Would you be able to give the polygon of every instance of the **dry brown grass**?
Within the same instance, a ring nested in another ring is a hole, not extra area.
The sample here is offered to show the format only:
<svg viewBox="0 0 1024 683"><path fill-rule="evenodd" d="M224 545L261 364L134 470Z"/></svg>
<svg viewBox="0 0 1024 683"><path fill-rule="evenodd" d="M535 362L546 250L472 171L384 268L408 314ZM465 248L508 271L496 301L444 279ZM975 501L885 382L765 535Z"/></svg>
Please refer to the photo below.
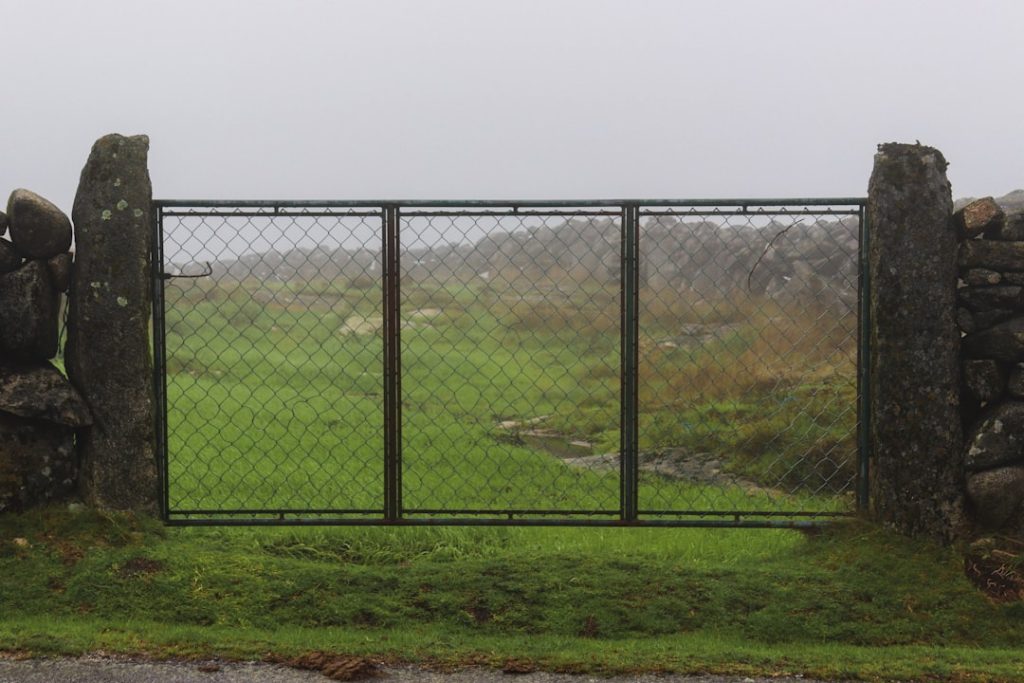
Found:
<svg viewBox="0 0 1024 683"><path fill-rule="evenodd" d="M814 384L832 380L853 381L856 370L856 316L853 312L840 313L812 305L781 306L768 300L757 301L749 298L741 302L702 302L700 307L689 305L688 311L713 311L722 316L719 322L708 322L714 316L704 316L701 320L709 336L688 349L674 348L650 333L649 329L666 331L674 324L681 325L677 316L667 324L662 318L648 328L644 323L651 318L641 318L641 399L652 405L671 403L681 397L700 397L704 399L740 398L804 384Z"/></svg>

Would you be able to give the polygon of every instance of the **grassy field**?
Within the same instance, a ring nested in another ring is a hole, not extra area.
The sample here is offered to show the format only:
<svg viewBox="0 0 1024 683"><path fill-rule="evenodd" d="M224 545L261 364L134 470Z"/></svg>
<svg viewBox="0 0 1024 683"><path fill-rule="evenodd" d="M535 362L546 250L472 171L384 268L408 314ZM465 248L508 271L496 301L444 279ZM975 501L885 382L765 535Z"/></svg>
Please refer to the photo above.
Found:
<svg viewBox="0 0 1024 683"><path fill-rule="evenodd" d="M581 672L710 672L870 679L1024 680L1021 592L1016 556L974 550L966 565L979 585L1004 587L987 595L965 577L965 549L943 549L895 536L852 519L809 536L795 531L591 528L169 528L147 518L54 508L0 518L0 651L27 656L96 652L285 660L317 652L445 667L471 665ZM382 493L380 293L373 282L282 284L186 282L168 288L171 503L178 508L343 508L380 510ZM618 442L618 324L614 290L585 285L565 295L510 281L504 285L406 286L403 290L403 426L405 506L411 508L618 510L617 472L572 466L549 449L531 447L528 431L537 429L593 443L592 453L615 453ZM645 289L641 325L641 449L720 461L717 480L642 472L641 508L708 511L706 519L733 509L850 511L854 428L852 317L740 298L709 303Z"/></svg>
<svg viewBox="0 0 1024 683"><path fill-rule="evenodd" d="M1024 680L1021 583L1011 601L990 600L964 577L964 555L851 522L811 537L792 531L737 530L452 528L212 529L162 527L157 522L126 516L52 509L0 518L0 651L37 656L98 651L164 657L286 659L312 652L449 666L475 665L584 672L658 671L787 674L871 680Z"/></svg>
<svg viewBox="0 0 1024 683"><path fill-rule="evenodd" d="M383 433L380 289L374 281L279 283L190 281L167 292L171 505L177 509L344 509L371 516L382 508ZM597 511L613 518L619 507L618 467L574 466L529 442L526 432L541 430L557 442L586 441L588 455L619 452L619 329L617 289L584 282L568 288L549 283L413 283L404 287L402 304L403 502L411 517L419 510L500 510ZM641 470L640 510L728 512L734 510L851 510L855 465L854 316L733 297L716 301L688 301L677 293L645 290L641 323L640 448L646 452L670 451L675 459L712 463L721 476L701 479ZM700 339L679 339L679 329L703 329Z"/></svg>

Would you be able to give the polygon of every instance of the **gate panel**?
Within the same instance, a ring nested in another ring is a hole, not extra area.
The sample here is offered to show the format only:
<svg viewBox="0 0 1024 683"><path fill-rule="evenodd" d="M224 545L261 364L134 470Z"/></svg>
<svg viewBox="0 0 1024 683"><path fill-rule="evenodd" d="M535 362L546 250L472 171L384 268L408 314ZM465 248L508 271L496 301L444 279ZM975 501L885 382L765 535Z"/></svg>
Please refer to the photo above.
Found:
<svg viewBox="0 0 1024 683"><path fill-rule="evenodd" d="M705 526L800 526L851 513L866 503L866 394L863 297L863 200L825 200L445 202L156 202L154 330L165 519L175 524L523 524Z"/></svg>
<svg viewBox="0 0 1024 683"><path fill-rule="evenodd" d="M854 511L858 461L857 376L860 206L669 206L642 211L640 306L640 515L651 517L713 520L825 517Z"/></svg>
<svg viewBox="0 0 1024 683"><path fill-rule="evenodd" d="M381 406L382 312L382 270L380 260L380 211L267 211L199 207L163 209L166 352L166 494L169 519L279 519L293 516L380 515L383 509L381 466L383 411Z"/></svg>
<svg viewBox="0 0 1024 683"><path fill-rule="evenodd" d="M619 413L619 322L620 214L615 210L514 211L498 209L481 210L402 210L402 287L403 498L405 518L497 517L506 519L567 518L617 519L619 515L618 452L615 436ZM602 434L608 442L598 446L589 442L590 433ZM597 448L604 450L599 464L585 462Z"/></svg>

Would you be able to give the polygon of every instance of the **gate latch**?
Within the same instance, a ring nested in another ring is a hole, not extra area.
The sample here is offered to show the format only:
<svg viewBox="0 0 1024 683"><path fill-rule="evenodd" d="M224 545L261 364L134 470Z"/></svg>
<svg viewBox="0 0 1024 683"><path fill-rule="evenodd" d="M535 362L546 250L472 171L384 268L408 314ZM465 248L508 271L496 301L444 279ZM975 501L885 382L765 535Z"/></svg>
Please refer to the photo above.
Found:
<svg viewBox="0 0 1024 683"><path fill-rule="evenodd" d="M210 262L204 262L204 272L196 274L183 274L159 273L155 276L160 280L180 279L197 279L211 276L213 272Z"/></svg>

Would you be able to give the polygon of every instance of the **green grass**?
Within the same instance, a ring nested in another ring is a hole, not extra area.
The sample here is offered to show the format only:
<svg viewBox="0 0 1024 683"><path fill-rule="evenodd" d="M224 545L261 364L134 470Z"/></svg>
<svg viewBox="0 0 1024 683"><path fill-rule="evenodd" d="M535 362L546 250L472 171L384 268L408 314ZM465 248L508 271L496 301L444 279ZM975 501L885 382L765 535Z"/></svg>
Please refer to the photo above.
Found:
<svg viewBox="0 0 1024 683"><path fill-rule="evenodd" d="M1020 604L992 605L965 580L959 555L850 522L816 537L781 531L530 528L342 528L180 529L133 517L52 510L0 517L0 649L46 654L101 650L168 656L284 657L314 650L437 663L498 664L511 659L554 670L797 673L839 677L1024 679L1015 651L1024 645ZM171 505L180 508L351 508L378 512L382 506L382 344L372 322L380 316L380 293L373 282L214 283L189 280L169 285L168 304ZM618 510L618 473L569 467L552 454L528 447L519 431L499 428L500 421L542 419L542 427L596 443L595 453L618 451L619 353L616 293L584 281L567 293L491 283L486 286L409 284L402 291L403 503L406 509ZM855 413L848 319L812 309L783 310L759 300L698 301L645 290L641 301L640 448L670 448L721 460L724 471L761 484L759 488L640 474L640 508L709 511L704 519L729 519L732 509L849 511ZM666 343L687 326L707 323L714 334L697 345Z"/></svg>
<svg viewBox="0 0 1024 683"><path fill-rule="evenodd" d="M171 506L182 509L276 508L381 510L383 495L382 341L371 322L380 318L379 290L336 283L191 283L167 295ZM461 509L618 510L619 484L616 472L573 469L496 427L500 421L546 418L542 426L595 444L595 454L619 451L619 348L616 291L588 284L542 292L490 285L410 285L403 290L402 371L403 409L403 503L407 509ZM653 305L667 295L653 291L642 316L640 448L674 448L721 459L725 470L763 484L760 490L698 484L641 472L640 507L650 509L720 511L723 519L732 510L850 510L854 461L854 396L848 360L850 338L834 333L837 321L808 312L781 311L761 302L688 302L680 296L669 310ZM697 348L667 348L656 340L692 321L733 322L742 321ZM367 333L351 333L351 319L371 324Z"/></svg>
<svg viewBox="0 0 1024 683"><path fill-rule="evenodd" d="M501 665L510 659L551 670L782 673L872 679L1024 680L1022 603L992 604L964 578L961 554L852 522L811 538L795 532L607 529L378 528L374 529L175 529L136 517L51 509L0 518L0 649L46 655L95 651L143 653L154 657L215 655L232 658L291 656L315 650L413 662Z"/></svg>

